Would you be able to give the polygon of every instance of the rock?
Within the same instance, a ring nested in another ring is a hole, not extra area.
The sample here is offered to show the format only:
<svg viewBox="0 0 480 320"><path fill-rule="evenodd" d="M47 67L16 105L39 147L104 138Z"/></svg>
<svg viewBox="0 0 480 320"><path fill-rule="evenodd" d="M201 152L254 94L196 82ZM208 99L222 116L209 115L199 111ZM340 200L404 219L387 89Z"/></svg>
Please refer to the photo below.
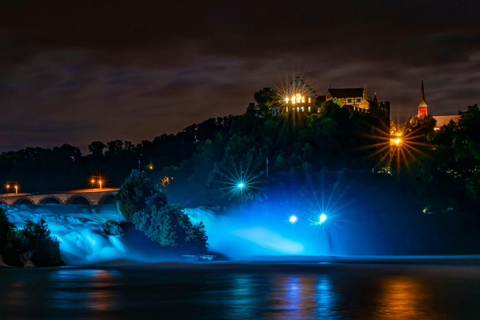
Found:
<svg viewBox="0 0 480 320"><path fill-rule="evenodd" d="M2 257L0 254L0 267L11 267L9 266L3 262Z"/></svg>
<svg viewBox="0 0 480 320"><path fill-rule="evenodd" d="M20 254L20 261L23 263L24 267L35 267L35 266L31 260L29 259L34 255L29 251L25 252Z"/></svg>
<svg viewBox="0 0 480 320"><path fill-rule="evenodd" d="M112 220L107 220L102 226L103 229L106 234L110 235L119 236L123 236L125 233L120 224Z"/></svg>

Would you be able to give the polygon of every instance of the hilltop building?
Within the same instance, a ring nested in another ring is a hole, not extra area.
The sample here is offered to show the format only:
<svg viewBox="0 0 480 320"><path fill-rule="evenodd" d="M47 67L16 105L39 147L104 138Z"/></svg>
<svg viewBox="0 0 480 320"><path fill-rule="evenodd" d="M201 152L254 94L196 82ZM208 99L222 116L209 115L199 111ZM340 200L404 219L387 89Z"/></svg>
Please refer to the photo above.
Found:
<svg viewBox="0 0 480 320"><path fill-rule="evenodd" d="M435 124L434 130L436 131L440 130L441 127L450 123L450 121L454 121L456 124L459 121L461 116L457 114L458 115L453 115L433 116L433 117L436 121L436 126ZM428 106L425 100L424 82L422 76L421 85L421 93L420 101L418 107L418 115L417 113L418 118L423 118L427 116L428 112Z"/></svg>
<svg viewBox="0 0 480 320"><path fill-rule="evenodd" d="M298 77L279 95L282 97L281 104L283 107L272 108L272 114L277 116L280 111L288 113L298 113L308 115L315 113L319 113L323 102L336 98L340 103L348 109L350 113L363 113L365 114L372 113L390 121L390 103L387 101L379 102L376 95L372 98L368 100L367 93L367 88L365 84L363 88L329 88L325 95L317 95L315 90Z"/></svg>

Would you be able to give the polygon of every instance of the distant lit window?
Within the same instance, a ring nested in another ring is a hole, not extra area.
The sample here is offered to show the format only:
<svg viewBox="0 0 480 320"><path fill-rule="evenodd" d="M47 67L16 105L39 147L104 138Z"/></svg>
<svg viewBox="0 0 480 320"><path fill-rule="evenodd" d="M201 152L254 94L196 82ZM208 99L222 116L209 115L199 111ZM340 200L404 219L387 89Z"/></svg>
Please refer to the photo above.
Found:
<svg viewBox="0 0 480 320"><path fill-rule="evenodd" d="M297 113L299 111L299 107L297 107Z"/></svg>
<svg viewBox="0 0 480 320"><path fill-rule="evenodd" d="M308 98L308 103L311 103L311 97Z"/></svg>
<svg viewBox="0 0 480 320"><path fill-rule="evenodd" d="M348 99L348 102L351 103L352 101L352 99Z"/></svg>
<svg viewBox="0 0 480 320"><path fill-rule="evenodd" d="M317 108L317 113L320 113L320 108Z"/></svg>
<svg viewBox="0 0 480 320"><path fill-rule="evenodd" d="M311 107L308 107L308 112L311 112Z"/></svg>
<svg viewBox="0 0 480 320"><path fill-rule="evenodd" d="M289 99L288 96L285 100L287 104L289 103Z"/></svg>
<svg viewBox="0 0 480 320"><path fill-rule="evenodd" d="M357 102L361 102L361 99L359 98L357 98Z"/></svg>
<svg viewBox="0 0 480 320"><path fill-rule="evenodd" d="M304 107L301 107L301 111L304 112Z"/></svg>
<svg viewBox="0 0 480 320"><path fill-rule="evenodd" d="M302 103L305 103L305 97L302 97Z"/></svg>
<svg viewBox="0 0 480 320"><path fill-rule="evenodd" d="M288 107L286 107L286 112L288 112Z"/></svg>
<svg viewBox="0 0 480 320"><path fill-rule="evenodd" d="M295 103L295 96L292 96L291 100L294 105Z"/></svg>

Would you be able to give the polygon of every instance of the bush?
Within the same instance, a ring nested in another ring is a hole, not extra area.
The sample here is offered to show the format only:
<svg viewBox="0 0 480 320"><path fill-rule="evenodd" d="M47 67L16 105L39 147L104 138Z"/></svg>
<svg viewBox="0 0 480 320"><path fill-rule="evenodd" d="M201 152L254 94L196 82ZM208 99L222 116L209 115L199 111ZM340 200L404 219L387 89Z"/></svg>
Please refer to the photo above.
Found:
<svg viewBox="0 0 480 320"><path fill-rule="evenodd" d="M54 266L63 265L63 261L61 259L60 248L60 244L59 240L51 236L48 227L42 218L38 224L30 220L26 220L23 229L16 232L15 236L11 240L12 246L20 253L29 251L33 254L31 261L37 266Z"/></svg>
<svg viewBox="0 0 480 320"><path fill-rule="evenodd" d="M127 221L133 223L136 229L144 232L147 237L165 247L174 248L178 251L192 253L201 253L207 251L207 237L203 223L194 225L183 211L182 207L178 205L168 205L166 195L155 190L145 174L132 174L122 186L117 194L117 200L119 204L119 208ZM147 195L150 189L150 196Z"/></svg>
<svg viewBox="0 0 480 320"><path fill-rule="evenodd" d="M123 184L117 193L116 198L120 211L123 215L126 221L131 222L132 216L136 211L145 211L147 200L155 194L155 189L152 183L144 173L132 173Z"/></svg>
<svg viewBox="0 0 480 320"><path fill-rule="evenodd" d="M6 250L5 247L10 240L14 233L14 225L8 221L8 218L6 214L4 209L0 206L0 254L4 254L5 250Z"/></svg>

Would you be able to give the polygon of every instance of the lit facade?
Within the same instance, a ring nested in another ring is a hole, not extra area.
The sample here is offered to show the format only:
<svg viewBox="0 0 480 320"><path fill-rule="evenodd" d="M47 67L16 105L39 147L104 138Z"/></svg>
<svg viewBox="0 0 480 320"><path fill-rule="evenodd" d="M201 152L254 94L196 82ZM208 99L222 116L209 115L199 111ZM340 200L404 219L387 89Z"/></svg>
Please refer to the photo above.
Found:
<svg viewBox="0 0 480 320"><path fill-rule="evenodd" d="M317 104L317 99L316 91L311 87L298 77L293 81L289 85L281 95L282 99L281 103L284 107L284 111L288 113L295 113L310 114L319 112L320 108Z"/></svg>
<svg viewBox="0 0 480 320"><path fill-rule="evenodd" d="M323 102L336 98L350 113L374 113L390 121L390 105L388 101L380 102L377 100L376 93L373 99L367 99L367 89L366 85L362 88L329 88L325 96L321 96L317 95L315 90L298 77L288 85L282 94L280 94L281 98L282 111L288 113L309 115L315 113L319 113ZM272 115L278 115L280 109L272 110Z"/></svg>

